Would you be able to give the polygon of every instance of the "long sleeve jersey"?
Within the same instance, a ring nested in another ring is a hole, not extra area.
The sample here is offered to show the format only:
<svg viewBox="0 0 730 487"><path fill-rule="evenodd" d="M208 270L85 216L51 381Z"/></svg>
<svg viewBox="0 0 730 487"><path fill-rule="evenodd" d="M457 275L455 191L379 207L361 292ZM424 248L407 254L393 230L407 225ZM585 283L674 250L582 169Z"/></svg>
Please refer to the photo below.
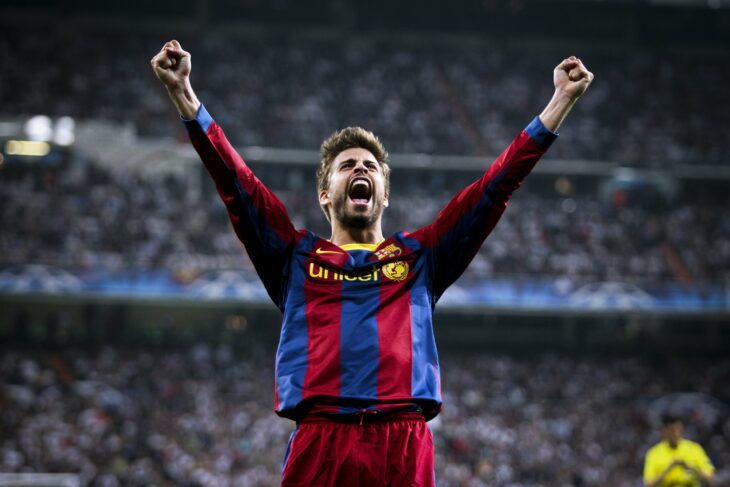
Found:
<svg viewBox="0 0 730 487"><path fill-rule="evenodd" d="M429 420L441 410L440 372L432 322L435 304L446 289L461 275L506 208L507 201L557 136L546 128L537 116L475 182L459 192L430 224L412 233L398 232L378 244L338 246L305 229L295 229L281 201L254 175L202 105L194 120L184 121L192 143L216 184L231 221L271 299L284 315L276 357L275 408L278 415L296 420L311 412L347 413L362 410L387 410L408 405L418 407Z"/></svg>

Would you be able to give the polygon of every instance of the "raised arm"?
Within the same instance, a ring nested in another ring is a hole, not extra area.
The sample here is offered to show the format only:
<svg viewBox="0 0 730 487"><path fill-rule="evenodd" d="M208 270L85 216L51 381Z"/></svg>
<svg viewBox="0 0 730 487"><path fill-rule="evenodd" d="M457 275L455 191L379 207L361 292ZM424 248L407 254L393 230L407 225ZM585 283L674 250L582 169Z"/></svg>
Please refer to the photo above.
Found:
<svg viewBox="0 0 730 487"><path fill-rule="evenodd" d="M164 45L160 52L151 59L151 65L155 74L165 87L170 98L183 118L189 120L194 119L201 105L194 92L190 83L191 63L191 54L183 50L178 40L171 40Z"/></svg>
<svg viewBox="0 0 730 487"><path fill-rule="evenodd" d="M457 194L442 211L433 223L415 232L412 236L430 250L432 262L434 291L437 298L462 274L503 213L510 197L556 138L556 132L572 107L592 82L593 76L577 58L572 56L562 61L554 70L553 77L556 92L541 114L532 121L491 165L480 178Z"/></svg>
<svg viewBox="0 0 730 487"><path fill-rule="evenodd" d="M270 297L281 309L284 303L289 259L300 234L294 228L283 204L255 175L229 142L223 131L196 97L190 82L191 64L191 55L183 50L179 42L174 40L165 44L162 49L151 61L152 68L167 90L169 96L183 119L192 143L215 183L219 194L225 205L235 232L245 246L249 256Z"/></svg>

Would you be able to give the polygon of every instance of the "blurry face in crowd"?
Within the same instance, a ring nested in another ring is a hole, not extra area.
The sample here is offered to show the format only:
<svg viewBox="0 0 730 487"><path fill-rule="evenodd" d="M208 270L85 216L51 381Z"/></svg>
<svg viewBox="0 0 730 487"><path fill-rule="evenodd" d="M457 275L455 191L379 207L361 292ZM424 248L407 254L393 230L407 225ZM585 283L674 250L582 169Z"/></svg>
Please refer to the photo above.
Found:
<svg viewBox="0 0 730 487"><path fill-rule="evenodd" d="M388 206L388 198L385 187L385 178L382 167L370 151L362 148L351 148L343 151L334 159L330 172L328 190L320 192L320 205L328 205L330 216L344 226L353 228L364 229L379 221L382 215L384 208Z"/></svg>
<svg viewBox="0 0 730 487"><path fill-rule="evenodd" d="M663 426L662 431L663 437L672 447L676 447L679 441L682 437L683 431L683 425L681 421L674 421Z"/></svg>

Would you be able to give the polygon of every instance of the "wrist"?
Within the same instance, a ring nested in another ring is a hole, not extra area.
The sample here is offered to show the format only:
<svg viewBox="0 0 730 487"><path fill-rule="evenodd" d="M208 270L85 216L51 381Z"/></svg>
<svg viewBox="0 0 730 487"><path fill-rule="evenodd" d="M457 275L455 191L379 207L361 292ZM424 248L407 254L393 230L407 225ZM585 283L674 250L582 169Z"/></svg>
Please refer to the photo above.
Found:
<svg viewBox="0 0 730 487"><path fill-rule="evenodd" d="M563 90L556 88L556 89L551 99L539 117L543 124L551 131L557 133L565 118L570 111L576 100Z"/></svg>
<svg viewBox="0 0 730 487"><path fill-rule="evenodd" d="M194 119L200 106L200 104L189 82L189 78L185 78L182 82L166 86L169 97L175 105L180 115L185 119Z"/></svg>
<svg viewBox="0 0 730 487"><path fill-rule="evenodd" d="M578 96L576 96L561 88L556 88L552 98L553 102L559 105L564 105L570 107L578 100Z"/></svg>
<svg viewBox="0 0 730 487"><path fill-rule="evenodd" d="M176 96L186 96L186 94L192 90L189 79L185 77L185 79L168 84L165 85L166 90L171 97Z"/></svg>

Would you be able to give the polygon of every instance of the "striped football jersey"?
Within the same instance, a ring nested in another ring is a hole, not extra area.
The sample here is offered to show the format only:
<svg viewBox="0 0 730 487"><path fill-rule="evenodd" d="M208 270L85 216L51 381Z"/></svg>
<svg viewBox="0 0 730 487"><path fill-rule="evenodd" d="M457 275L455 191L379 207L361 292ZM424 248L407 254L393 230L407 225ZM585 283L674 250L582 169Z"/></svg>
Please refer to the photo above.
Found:
<svg viewBox="0 0 730 487"><path fill-rule="evenodd" d="M250 170L202 105L195 119L184 121L192 142L215 183L236 232L271 298L284 315L276 359L275 409L280 416L298 419L311 412L334 413L418 407L429 420L441 409L440 373L432 320L435 304L450 284L461 275L504 211L508 200L557 136L535 118L491 165L480 178L457 194L430 224L412 233L397 232L378 244L337 246L309 231L295 229L282 203Z"/></svg>

